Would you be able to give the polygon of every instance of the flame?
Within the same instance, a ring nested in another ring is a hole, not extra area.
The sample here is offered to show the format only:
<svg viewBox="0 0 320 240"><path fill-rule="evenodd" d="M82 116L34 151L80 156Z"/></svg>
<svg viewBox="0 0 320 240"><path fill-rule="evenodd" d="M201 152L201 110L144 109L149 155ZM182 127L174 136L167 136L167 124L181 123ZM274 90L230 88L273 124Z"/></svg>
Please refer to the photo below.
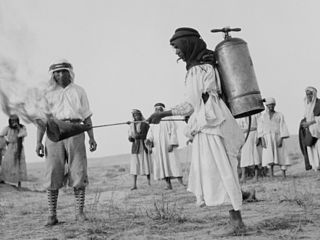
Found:
<svg viewBox="0 0 320 240"><path fill-rule="evenodd" d="M0 6L0 61L0 103L2 111L7 115L16 114L26 123L37 123L39 119L45 121L47 112L44 97L44 84L33 86L29 85L40 78L35 73L31 63L35 53L34 48L35 44L34 39L34 35L24 23L24 21L17 16L11 16L10 14L11 5L2 3Z"/></svg>
<svg viewBox="0 0 320 240"><path fill-rule="evenodd" d="M36 123L40 118L43 122L46 118L46 106L44 98L44 92L42 89L35 87L28 87L23 81L19 79L18 70L15 62L11 60L7 59L0 55L0 101L2 110L6 115L17 114L24 122L29 123Z"/></svg>

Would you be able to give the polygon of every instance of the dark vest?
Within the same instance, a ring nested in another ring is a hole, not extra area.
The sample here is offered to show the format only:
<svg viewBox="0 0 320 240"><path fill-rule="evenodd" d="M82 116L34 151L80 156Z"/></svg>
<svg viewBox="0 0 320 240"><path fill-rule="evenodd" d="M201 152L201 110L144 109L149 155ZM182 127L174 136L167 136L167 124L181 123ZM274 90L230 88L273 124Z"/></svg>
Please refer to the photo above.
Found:
<svg viewBox="0 0 320 240"><path fill-rule="evenodd" d="M149 125L147 123L143 122L141 122L140 128L140 132L138 133L136 133L136 137L134 138L129 137L129 141L132 142L131 153L134 154L138 154L139 152L140 146L142 143L142 146L145 152L148 153L147 147L145 145L145 140L149 129Z"/></svg>

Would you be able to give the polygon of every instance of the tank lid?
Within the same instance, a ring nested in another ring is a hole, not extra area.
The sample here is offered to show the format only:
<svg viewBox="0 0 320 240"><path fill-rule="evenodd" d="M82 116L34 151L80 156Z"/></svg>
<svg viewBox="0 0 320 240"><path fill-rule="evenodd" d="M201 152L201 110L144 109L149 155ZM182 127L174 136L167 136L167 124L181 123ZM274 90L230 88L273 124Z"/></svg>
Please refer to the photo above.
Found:
<svg viewBox="0 0 320 240"><path fill-rule="evenodd" d="M248 44L245 41L239 38L229 38L224 40L218 44L217 45L215 49L216 51L221 48L224 47L231 45L244 44Z"/></svg>

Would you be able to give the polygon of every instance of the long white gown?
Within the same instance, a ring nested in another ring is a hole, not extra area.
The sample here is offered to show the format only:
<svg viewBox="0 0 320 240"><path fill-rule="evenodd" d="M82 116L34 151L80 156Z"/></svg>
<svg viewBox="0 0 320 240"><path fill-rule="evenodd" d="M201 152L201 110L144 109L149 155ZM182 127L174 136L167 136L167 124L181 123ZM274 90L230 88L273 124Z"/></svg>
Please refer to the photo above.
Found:
<svg viewBox="0 0 320 240"><path fill-rule="evenodd" d="M292 164L287 153L286 141L283 141L282 147L278 147L279 142L281 138L288 138L289 134L287 126L285 122L283 114L279 112L275 112L272 118L270 120L269 112L265 111L261 116L259 120L258 129L258 137L264 137L266 144L266 148L263 148L262 153L262 166L267 166L271 164L280 165L285 169L285 166Z"/></svg>
<svg viewBox="0 0 320 240"><path fill-rule="evenodd" d="M232 204L234 210L240 210L242 203L242 195L237 172L237 155L241 146L244 142L244 136L236 121L225 104L218 95L219 89L219 83L215 76L215 72L212 66L208 64L194 66L187 71L185 82L186 91L185 96L186 101L171 109L174 115L189 115L192 113L188 122L188 129L193 136L192 151L192 157L188 185L188 190L196 195L198 201L203 201L208 206L215 206L223 204ZM209 97L205 104L202 99L202 93L209 93Z"/></svg>
<svg viewBox="0 0 320 240"><path fill-rule="evenodd" d="M21 137L23 138L27 136L27 131L25 125L19 130L13 129L7 126L0 132L0 136L4 136L8 144L7 149L3 157L2 162L1 168L0 179L6 182L17 183L20 181L27 181L27 172L25 156L24 147L22 147L20 159L18 159L16 155L18 147L17 139Z"/></svg>
<svg viewBox="0 0 320 240"><path fill-rule="evenodd" d="M241 152L240 167L246 167L256 165L260 165L261 163L262 151L261 146L257 146L257 141L258 137L257 132L258 119L261 114L255 114L251 116L251 123L250 132L248 137L245 143L241 149ZM244 132L245 137L247 134L248 127L249 123L249 119L250 118L247 117L243 118L237 119L237 121L240 127Z"/></svg>
<svg viewBox="0 0 320 240"><path fill-rule="evenodd" d="M178 147L179 143L178 144L177 131L177 127L175 123L170 121L163 121L158 124L151 124L147 135L147 139L153 142L154 146L152 154L154 179L157 180L163 179L166 177L182 177L182 172L181 165L179 157L177 153L177 148L175 147L172 152L168 152L169 145L174 145Z"/></svg>

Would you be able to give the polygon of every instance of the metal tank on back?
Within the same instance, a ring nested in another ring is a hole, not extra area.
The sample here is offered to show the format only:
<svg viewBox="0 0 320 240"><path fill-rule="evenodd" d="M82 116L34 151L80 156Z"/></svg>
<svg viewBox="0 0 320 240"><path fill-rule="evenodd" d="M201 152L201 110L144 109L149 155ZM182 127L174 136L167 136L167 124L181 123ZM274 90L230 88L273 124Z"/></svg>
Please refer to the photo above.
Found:
<svg viewBox="0 0 320 240"><path fill-rule="evenodd" d="M219 32L225 33L225 39L216 46L215 51L217 63L217 67L221 81L222 88L225 95L226 103L235 119L249 116L263 111L264 107L261 95L256 78L251 57L250 56L248 47L246 42L239 38L234 38L229 35L229 32L234 31L241 31L240 27L232 29L228 27L220 29L214 29L210 31L214 33Z"/></svg>

